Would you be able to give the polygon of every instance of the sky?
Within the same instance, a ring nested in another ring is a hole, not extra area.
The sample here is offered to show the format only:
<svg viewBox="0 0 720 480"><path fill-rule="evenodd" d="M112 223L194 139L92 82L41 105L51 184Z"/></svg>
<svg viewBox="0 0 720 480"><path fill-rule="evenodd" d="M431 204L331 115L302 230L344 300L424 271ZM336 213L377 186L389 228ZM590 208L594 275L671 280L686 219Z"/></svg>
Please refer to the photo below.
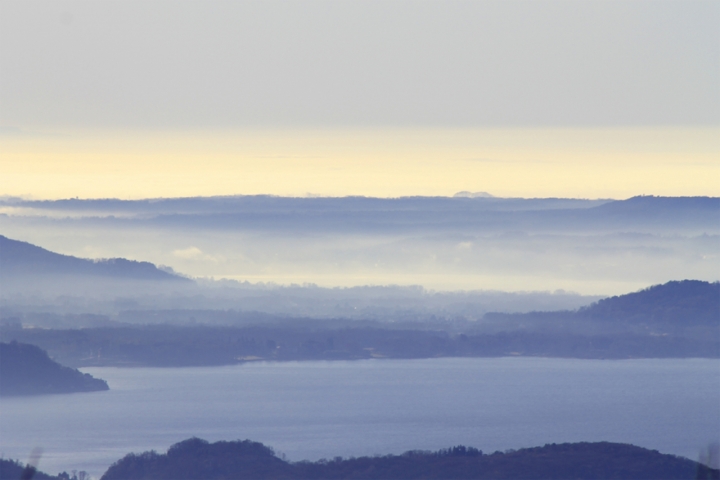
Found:
<svg viewBox="0 0 720 480"><path fill-rule="evenodd" d="M37 198L98 197L135 198L234 194L403 196L408 195L452 195L459 191L485 191L497 196L623 198L639 194L674 195L720 195L720 3L713 1L452 1L273 1L0 0L0 194Z"/></svg>

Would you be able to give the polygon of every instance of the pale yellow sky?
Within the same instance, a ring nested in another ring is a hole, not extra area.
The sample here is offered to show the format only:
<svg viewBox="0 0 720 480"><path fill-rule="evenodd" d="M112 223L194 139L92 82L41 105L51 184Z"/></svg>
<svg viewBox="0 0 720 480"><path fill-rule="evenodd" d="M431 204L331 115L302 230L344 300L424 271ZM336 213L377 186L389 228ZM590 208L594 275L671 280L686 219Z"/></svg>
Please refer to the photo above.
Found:
<svg viewBox="0 0 720 480"><path fill-rule="evenodd" d="M45 199L70 198L135 198L264 194L291 196L317 195L332 196L359 195L385 197L416 195L447 196L460 191L485 191L503 197L625 198L642 194L675 196L720 195L720 128L548 129L366 129L163 131L71 131L11 134L0 137L0 195L23 196Z"/></svg>

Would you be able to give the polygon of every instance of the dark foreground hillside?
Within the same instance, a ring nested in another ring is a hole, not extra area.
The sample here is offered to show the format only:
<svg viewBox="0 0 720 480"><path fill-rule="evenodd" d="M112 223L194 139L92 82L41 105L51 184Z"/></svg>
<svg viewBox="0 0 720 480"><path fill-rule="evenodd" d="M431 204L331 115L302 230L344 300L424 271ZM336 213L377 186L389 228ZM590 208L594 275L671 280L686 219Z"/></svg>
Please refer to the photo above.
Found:
<svg viewBox="0 0 720 480"><path fill-rule="evenodd" d="M57 476L52 476L39 471L31 465L26 465L18 461L0 458L0 480L68 480L71 478L67 475Z"/></svg>
<svg viewBox="0 0 720 480"><path fill-rule="evenodd" d="M690 460L631 445L604 442L592 443L554 444L488 455L474 448L459 446L435 452L412 451L397 455L291 463L278 458L268 446L248 440L210 443L197 437L173 445L165 455L153 451L140 454L129 454L111 466L100 480L210 480L250 478L255 480L276 479L528 479L536 480L593 479L642 480L719 479L720 472Z"/></svg>
<svg viewBox="0 0 720 480"><path fill-rule="evenodd" d="M49 358L48 354L37 346L13 342L8 343L0 343L0 395L26 395L98 391L110 389L106 382L72 368L63 366Z"/></svg>

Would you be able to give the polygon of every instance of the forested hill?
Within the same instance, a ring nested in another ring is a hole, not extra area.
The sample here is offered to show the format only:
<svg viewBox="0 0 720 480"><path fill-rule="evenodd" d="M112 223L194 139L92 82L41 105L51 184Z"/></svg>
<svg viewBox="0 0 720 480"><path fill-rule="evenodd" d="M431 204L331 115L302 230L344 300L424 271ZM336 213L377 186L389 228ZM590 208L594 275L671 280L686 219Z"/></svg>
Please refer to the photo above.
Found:
<svg viewBox="0 0 720 480"><path fill-rule="evenodd" d="M88 374L84 374L75 369L63 366L49 358L46 352L36 346L14 342L0 344L0 395L4 396L17 395L28 395L98 391L110 389L104 380L95 378Z"/></svg>
<svg viewBox="0 0 720 480"><path fill-rule="evenodd" d="M690 324L713 325L720 325L720 282L712 283L694 280L682 280L653 286L638 292L603 299L578 311L578 315L595 320L655 323L683 322Z"/></svg>
<svg viewBox="0 0 720 480"><path fill-rule="evenodd" d="M720 472L690 460L631 445L604 442L590 443L555 444L487 455L471 447L458 446L434 452L412 451L403 454L345 459L339 458L327 461L289 463L275 456L271 449L260 443L247 440L209 443L196 437L173 445L165 455L149 452L128 455L111 466L100 480L128 480L151 478L157 480L217 480L229 478L276 479L490 479L576 480L591 479L642 480L719 479Z"/></svg>
<svg viewBox="0 0 720 480"><path fill-rule="evenodd" d="M38 480L70 480L69 475L57 476L52 476L38 470L31 465L26 465L18 461L0 458L0 479L5 480L23 480L27 479Z"/></svg>
<svg viewBox="0 0 720 480"><path fill-rule="evenodd" d="M133 261L121 258L115 258L96 261L55 253L29 243L10 239L0 234L0 277L10 277L18 275L46 274L69 275L89 275L140 280L161 280L190 281L182 277L160 270L153 263Z"/></svg>
<svg viewBox="0 0 720 480"><path fill-rule="evenodd" d="M720 332L720 282L709 282L694 280L681 280L653 286L637 292L606 298L575 311L532 312L519 314L489 313L484 316L485 321L501 325L508 329L536 329L604 333L621 331L647 334L683 336L693 338L718 339Z"/></svg>

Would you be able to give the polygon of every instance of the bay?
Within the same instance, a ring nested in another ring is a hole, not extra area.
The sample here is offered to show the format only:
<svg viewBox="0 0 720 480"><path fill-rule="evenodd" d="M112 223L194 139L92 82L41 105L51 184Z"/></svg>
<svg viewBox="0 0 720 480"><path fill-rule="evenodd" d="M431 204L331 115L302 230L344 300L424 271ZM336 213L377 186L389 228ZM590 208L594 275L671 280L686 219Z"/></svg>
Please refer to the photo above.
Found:
<svg viewBox="0 0 720 480"><path fill-rule="evenodd" d="M98 479L110 464L126 454L154 449L163 452L172 444L196 435L209 441L247 439L263 442L293 460L399 453L409 450L433 450L461 444L477 447L487 453L553 443L587 441L623 442L696 459L700 450L720 440L720 361L715 359L665 359L591 360L519 357L515 358L449 358L414 360L384 360L253 363L220 367L176 368L86 368L82 371L107 380L112 390L103 392L0 399L0 453L6 458L26 460L34 446L44 449L39 469L54 474L60 471L85 470Z"/></svg>

